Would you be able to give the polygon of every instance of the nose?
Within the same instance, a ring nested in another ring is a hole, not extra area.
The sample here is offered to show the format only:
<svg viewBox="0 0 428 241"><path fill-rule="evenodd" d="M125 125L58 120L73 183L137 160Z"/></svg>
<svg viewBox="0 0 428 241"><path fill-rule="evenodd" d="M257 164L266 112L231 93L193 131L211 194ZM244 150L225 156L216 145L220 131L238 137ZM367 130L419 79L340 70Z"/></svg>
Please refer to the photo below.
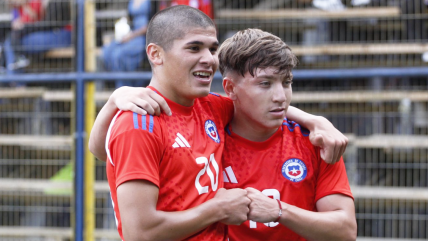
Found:
<svg viewBox="0 0 428 241"><path fill-rule="evenodd" d="M200 59L200 61L201 63L206 65L211 66L215 65L217 62L217 55L212 53L210 50L210 49L207 48L202 51L202 55Z"/></svg>
<svg viewBox="0 0 428 241"><path fill-rule="evenodd" d="M282 83L275 83L272 88L273 94L272 93L272 98L273 102L283 103L284 102L287 100L286 94L286 90L282 85Z"/></svg>

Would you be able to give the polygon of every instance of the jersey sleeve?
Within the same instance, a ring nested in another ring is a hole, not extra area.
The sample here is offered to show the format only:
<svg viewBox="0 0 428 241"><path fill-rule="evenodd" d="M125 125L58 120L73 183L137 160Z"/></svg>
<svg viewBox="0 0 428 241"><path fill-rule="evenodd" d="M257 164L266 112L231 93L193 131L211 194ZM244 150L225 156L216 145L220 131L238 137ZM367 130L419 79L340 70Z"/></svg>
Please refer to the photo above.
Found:
<svg viewBox="0 0 428 241"><path fill-rule="evenodd" d="M109 142L109 148L116 178L116 188L123 183L132 180L146 180L151 182L159 187L159 167L162 154L162 142L159 136L159 128L154 128L160 124L151 117L150 122L144 130L141 125L146 118L140 115L126 113L118 118L116 131L117 135L114 132L110 141ZM118 131L123 125L126 130L121 132ZM129 123L135 126L129 127Z"/></svg>
<svg viewBox="0 0 428 241"><path fill-rule="evenodd" d="M232 119L233 118L234 108L233 101L228 97L221 96L221 95L216 93L210 92L209 96L208 97L210 100L217 113L220 116L223 126L227 125Z"/></svg>
<svg viewBox="0 0 428 241"><path fill-rule="evenodd" d="M342 157L340 161L332 165L326 163L320 159L320 170L318 178L316 191L315 202L322 198L329 195L336 194L342 194L353 198L350 188L349 182L347 176L343 159Z"/></svg>

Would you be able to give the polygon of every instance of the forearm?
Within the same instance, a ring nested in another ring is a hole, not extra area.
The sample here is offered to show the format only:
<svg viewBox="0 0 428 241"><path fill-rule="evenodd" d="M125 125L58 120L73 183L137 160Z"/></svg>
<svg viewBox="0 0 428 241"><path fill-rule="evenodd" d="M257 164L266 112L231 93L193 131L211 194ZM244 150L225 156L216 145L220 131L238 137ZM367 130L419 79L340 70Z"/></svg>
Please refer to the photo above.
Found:
<svg viewBox="0 0 428 241"><path fill-rule="evenodd" d="M356 240L356 226L355 219L349 216L346 211L342 210L319 212L314 212L302 209L282 202L283 212L279 222L303 237L308 240L315 240L320 241L325 240L329 241L336 240Z"/></svg>
<svg viewBox="0 0 428 241"><path fill-rule="evenodd" d="M315 126L316 121L322 118L326 119L320 116L316 116L303 111L295 107L291 106L289 106L287 111L286 114L287 119L293 120L294 121L298 123L304 127L308 129L313 129L314 124Z"/></svg>
<svg viewBox="0 0 428 241"><path fill-rule="evenodd" d="M89 149L99 160L106 161L107 155L105 149L105 142L108 129L111 121L118 109L110 98L100 111L96 119L90 134L89 141Z"/></svg>
<svg viewBox="0 0 428 241"><path fill-rule="evenodd" d="M180 240L190 236L200 231L210 225L221 220L226 217L222 214L211 200L189 210L174 212L168 212L158 211L153 215L149 224L142 225L140 228L135 226L139 231L134 233L131 237L126 235L127 231L124 224L124 230L125 240L129 241L140 240L151 240L155 241L160 240Z"/></svg>

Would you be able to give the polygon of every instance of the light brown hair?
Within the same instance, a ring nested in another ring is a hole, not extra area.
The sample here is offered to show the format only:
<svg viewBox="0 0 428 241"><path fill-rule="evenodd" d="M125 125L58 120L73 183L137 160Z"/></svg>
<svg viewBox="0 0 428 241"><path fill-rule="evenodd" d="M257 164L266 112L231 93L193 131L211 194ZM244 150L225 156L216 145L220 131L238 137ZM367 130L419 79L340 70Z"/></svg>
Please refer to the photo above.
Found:
<svg viewBox="0 0 428 241"><path fill-rule="evenodd" d="M254 77L255 72L257 68L264 69L269 67L273 67L277 69L277 73L289 75L291 74L291 70L297 65L298 61L295 55L291 52L291 48L278 37L270 33L257 29L247 29L238 32L234 35L223 42L219 49L219 60L220 64L219 69L223 76L229 71L233 71L244 76L247 71Z"/></svg>

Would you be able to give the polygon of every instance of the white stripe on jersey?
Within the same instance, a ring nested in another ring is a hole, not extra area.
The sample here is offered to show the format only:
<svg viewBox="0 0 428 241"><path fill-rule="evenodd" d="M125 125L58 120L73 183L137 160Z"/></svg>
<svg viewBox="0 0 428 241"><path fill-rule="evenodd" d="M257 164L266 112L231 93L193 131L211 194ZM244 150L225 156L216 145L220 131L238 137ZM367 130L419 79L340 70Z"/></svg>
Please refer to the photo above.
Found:
<svg viewBox="0 0 428 241"><path fill-rule="evenodd" d="M181 139L178 137L175 139L176 143L179 143L177 144L181 147L185 147L185 143L183 143Z"/></svg>
<svg viewBox="0 0 428 241"><path fill-rule="evenodd" d="M111 122L106 136L105 144L105 148L108 158L113 166L115 166L111 157L110 151L108 146L111 134L111 131L114 124L118 116L122 111L118 111L118 112L114 117Z"/></svg>
<svg viewBox="0 0 428 241"><path fill-rule="evenodd" d="M227 182L229 182L229 180L224 170L223 172L224 180L225 184Z"/></svg>
<svg viewBox="0 0 428 241"><path fill-rule="evenodd" d="M179 133L177 133L177 135L182 141L186 146L190 148L190 146L186 139L183 137L185 136L183 136Z"/></svg>
<svg viewBox="0 0 428 241"><path fill-rule="evenodd" d="M238 182L232 169L230 165L229 167L226 167L225 169L227 173L227 174L229 177L231 183L238 183Z"/></svg>

